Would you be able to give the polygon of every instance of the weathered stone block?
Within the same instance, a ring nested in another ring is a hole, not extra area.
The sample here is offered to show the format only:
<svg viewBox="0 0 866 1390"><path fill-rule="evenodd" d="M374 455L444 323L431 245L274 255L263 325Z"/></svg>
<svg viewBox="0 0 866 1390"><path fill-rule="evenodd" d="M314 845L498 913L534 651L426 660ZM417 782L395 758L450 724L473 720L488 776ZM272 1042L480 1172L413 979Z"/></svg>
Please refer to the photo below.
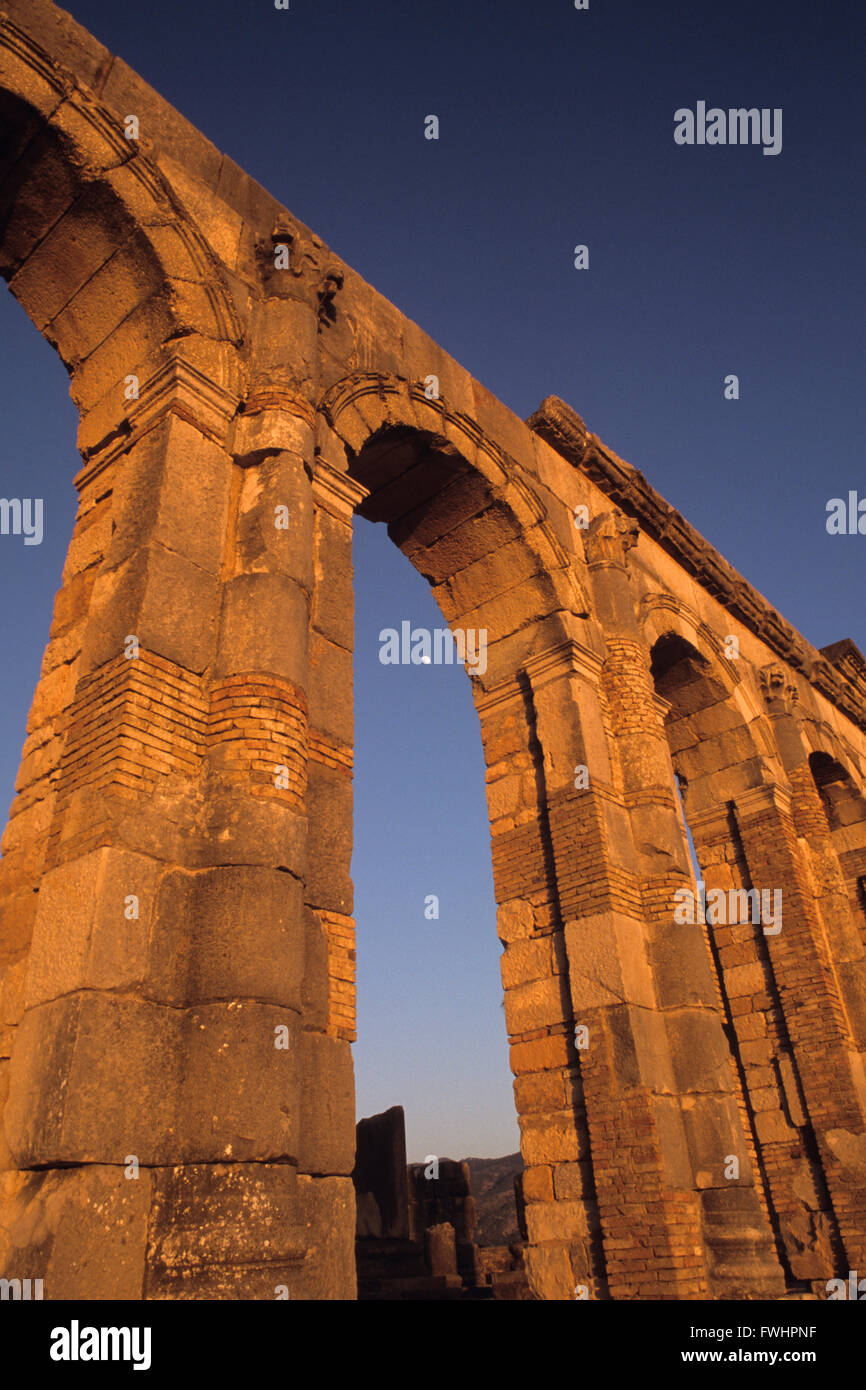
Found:
<svg viewBox="0 0 866 1390"><path fill-rule="evenodd" d="M45 1300L132 1301L144 1297L146 1245L152 1186L151 1173L143 1167L133 1179L119 1166L87 1165L79 1168L16 1175L0 1211L0 1273L5 1277L42 1278Z"/></svg>
<svg viewBox="0 0 866 1390"><path fill-rule="evenodd" d="M161 882L151 929L148 956L147 993L158 1001L175 1005L247 999L299 1010L304 963L303 891L300 882L291 875L262 867L223 866L193 874L183 871L168 872Z"/></svg>
<svg viewBox="0 0 866 1390"><path fill-rule="evenodd" d="M351 1048L348 1042L318 1033L304 1032L300 1044L300 1114L297 1153L300 1172L318 1175L352 1175L355 1158L355 1095Z"/></svg>
<svg viewBox="0 0 866 1390"><path fill-rule="evenodd" d="M492 821L506 815L513 815L525 802L525 784L522 776L516 775L489 782L487 788L487 800L489 816Z"/></svg>
<svg viewBox="0 0 866 1390"><path fill-rule="evenodd" d="M737 1157L739 1164L739 1183L747 1185L752 1181L750 1161L737 1107L733 1095L718 1097L704 1096L683 1111L683 1124L698 1188L725 1188L732 1180L725 1175L729 1156ZM757 1117L756 1126L761 1139L760 1128L761 1117Z"/></svg>
<svg viewBox="0 0 866 1390"><path fill-rule="evenodd" d="M666 1015L667 1030L677 1089L681 1092L725 1092L731 1088L731 1057L719 1014L714 1010L684 1010L676 1013L672 1011Z"/></svg>
<svg viewBox="0 0 866 1390"><path fill-rule="evenodd" d="M306 906L304 910L305 961L302 991L302 1010L306 1026L314 1032L325 1032L329 1018L329 956L326 932L318 915Z"/></svg>
<svg viewBox="0 0 866 1390"><path fill-rule="evenodd" d="M298 1189L305 1220L306 1257L299 1283L298 1298L318 1301L339 1299L350 1300L356 1298L355 1232L355 1208L354 1191L350 1177L310 1177L302 1175L298 1179Z"/></svg>
<svg viewBox="0 0 866 1390"><path fill-rule="evenodd" d="M558 1202L578 1202L591 1197L591 1181L586 1162L579 1163L573 1162L559 1163L553 1169L553 1183L555 1195Z"/></svg>
<svg viewBox="0 0 866 1390"><path fill-rule="evenodd" d="M554 1184L553 1175L566 1165L557 1165L556 1169L549 1166L538 1166L525 1168L522 1175L523 1193L526 1202L537 1202L554 1201Z"/></svg>
<svg viewBox="0 0 866 1390"><path fill-rule="evenodd" d="M726 972L725 983L728 995L732 998L747 997L764 992L766 988L767 981L763 968L758 961L752 964L733 967Z"/></svg>
<svg viewBox="0 0 866 1390"><path fill-rule="evenodd" d="M182 1032L177 1055L183 1068L176 1107L174 1148L180 1147L183 1162L264 1162L295 1158L301 1143L300 1079L303 1073L299 1016L284 1008L248 1001L208 1004L182 1012Z"/></svg>
<svg viewBox="0 0 866 1390"><path fill-rule="evenodd" d="M147 1285L147 1298L259 1300L274 1301L285 1288L291 1300L354 1299L356 1291L354 1252L354 1196L349 1178L314 1179L300 1176L287 1164L209 1165L161 1170L156 1179L156 1197L151 1227L152 1253Z"/></svg>
<svg viewBox="0 0 866 1390"><path fill-rule="evenodd" d="M663 1007L695 1005L704 1004L711 1007L717 998L707 949L700 924L678 924L672 920L658 927L649 946L649 958L659 1005Z"/></svg>
<svg viewBox="0 0 866 1390"><path fill-rule="evenodd" d="M271 673L285 678L304 689L307 685L309 597L295 581L282 574L253 573L238 575L228 581L223 588L223 624L214 671L216 677L252 672Z"/></svg>
<svg viewBox="0 0 866 1390"><path fill-rule="evenodd" d="M28 1008L80 989L123 989L142 982L147 971L148 941L159 880L165 867L157 861L122 849L102 848L52 870L42 879L26 989L26 1000Z"/></svg>
<svg viewBox="0 0 866 1390"><path fill-rule="evenodd" d="M101 572L94 584L87 627L83 637L80 673L85 674L124 653L126 636L135 635L144 650L175 662L186 669L200 674L214 658L218 607L218 581L192 562L155 544L143 548L116 570Z"/></svg>
<svg viewBox="0 0 866 1390"><path fill-rule="evenodd" d="M505 1010L507 1027L510 1033L519 1033L559 1024L570 1012L570 1005L566 998L562 977L551 976L507 989L505 997Z"/></svg>
<svg viewBox="0 0 866 1390"><path fill-rule="evenodd" d="M264 572L293 578L307 594L314 590L313 505L311 486L301 457L281 451L277 456L266 457L259 464L244 469L236 519L234 541L234 562L239 569L247 573ZM308 434L310 428L295 422Z"/></svg>
<svg viewBox="0 0 866 1390"><path fill-rule="evenodd" d="M526 1252L526 1266L531 1288L538 1299L552 1301L571 1301L574 1297L574 1279L567 1244L556 1242L542 1246L530 1246Z"/></svg>
<svg viewBox="0 0 866 1390"><path fill-rule="evenodd" d="M114 528L105 563L114 569L134 555L143 544L158 543L216 578L221 573L231 480L231 462L226 453L186 421L172 416L131 448L121 475L112 510Z"/></svg>
<svg viewBox="0 0 866 1390"><path fill-rule="evenodd" d="M313 596L312 621L316 632L332 643L348 651L354 648L354 603L351 525L332 516L322 508L317 508L315 520L315 587Z"/></svg>
<svg viewBox="0 0 866 1390"><path fill-rule="evenodd" d="M292 806L269 799L252 797L249 793L220 787L217 782L197 818L201 829L185 859L201 868L219 865L254 865L286 871L303 881L307 864L307 818Z"/></svg>
<svg viewBox="0 0 866 1390"><path fill-rule="evenodd" d="M568 1039L563 1032L549 1036L511 1045L511 1068L515 1075L568 1065L571 1058Z"/></svg>
<svg viewBox="0 0 866 1390"><path fill-rule="evenodd" d="M532 935L534 928L534 915L531 905L527 902L517 899L499 905L497 912L497 931L500 941L506 944L520 940L526 940Z"/></svg>
<svg viewBox="0 0 866 1390"><path fill-rule="evenodd" d="M547 979L552 976L554 963L551 938L545 937L530 941L521 941L513 943L507 947L501 958L500 964L503 988L508 990L533 981Z"/></svg>
<svg viewBox="0 0 866 1390"><path fill-rule="evenodd" d="M570 1093L565 1076L561 1070L527 1073L516 1078L514 1085L515 1102L518 1112L522 1114L530 1112L560 1110L564 1108L570 1099Z"/></svg>
<svg viewBox="0 0 866 1390"><path fill-rule="evenodd" d="M577 1162L583 1157L579 1132L572 1111L568 1110L553 1114L519 1116L521 1132L521 1149L526 1166L550 1165L560 1162Z"/></svg>
<svg viewBox="0 0 866 1390"><path fill-rule="evenodd" d="M675 1088L664 1015L634 1006L620 1005L605 1010L601 1021L609 1036L616 1080L624 1089L633 1085L641 1085L655 1091L668 1092ZM590 1027L590 1048L594 1047L593 1032Z"/></svg>
<svg viewBox="0 0 866 1390"><path fill-rule="evenodd" d="M612 1005L624 1000L649 1008L655 1007L653 981L647 964L644 929L640 923L613 913L601 913L566 922L565 935L569 961L572 1002L576 1016L592 1009Z"/></svg>
<svg viewBox="0 0 866 1390"><path fill-rule="evenodd" d="M353 665L351 652L326 640L314 631L310 637L308 698L310 727L329 735L339 742L351 746L354 738L353 694Z"/></svg>
<svg viewBox="0 0 866 1390"><path fill-rule="evenodd" d="M556 1201L550 1203L526 1203L526 1219L529 1238L532 1243L556 1240L568 1240L588 1235L588 1228L585 1208L582 1202Z"/></svg>
<svg viewBox="0 0 866 1390"><path fill-rule="evenodd" d="M311 762L309 769L307 800L310 829L306 897L312 906L350 915L352 911L353 889L349 871L352 840L352 785L350 779L341 773Z"/></svg>
<svg viewBox="0 0 866 1390"><path fill-rule="evenodd" d="M78 992L38 1006L26 1012L16 1035L10 1073L10 1091L4 1117L7 1142L19 1166L30 1167L80 1163L122 1164L133 1154L143 1166L158 1161L179 1161L183 1140L171 1138L176 1118L176 1097L183 1055L180 1012L122 997Z"/></svg>

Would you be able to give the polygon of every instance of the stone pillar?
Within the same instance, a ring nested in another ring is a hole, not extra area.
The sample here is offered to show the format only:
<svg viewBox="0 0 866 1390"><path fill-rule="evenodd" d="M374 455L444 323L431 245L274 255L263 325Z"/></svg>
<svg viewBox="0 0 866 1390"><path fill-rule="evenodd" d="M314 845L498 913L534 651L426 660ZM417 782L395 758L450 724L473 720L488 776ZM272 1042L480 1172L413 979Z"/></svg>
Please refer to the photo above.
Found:
<svg viewBox="0 0 866 1390"><path fill-rule="evenodd" d="M113 493L104 487L103 473L92 471L79 477L79 509L54 608L48 643L27 723L26 737L8 824L3 835L0 865L0 1118L8 1091L9 1061L15 1030L23 1014L26 970L38 904L38 891L53 821L66 718L75 693L81 648L94 583L111 541ZM5 1143L3 1125L0 1121L0 1171L15 1167Z"/></svg>
<svg viewBox="0 0 866 1390"><path fill-rule="evenodd" d="M293 401L251 400L227 448L215 443L212 418L200 430L170 410L117 452L100 485L113 488L112 538L94 580L64 739L19 1030L12 1055L4 1132L17 1173L6 1180L2 1244L3 1272L33 1267L49 1298L337 1298L354 1296L353 1091L348 1042L328 1031L328 940L306 904L310 745L310 617L313 575L312 425ZM350 957L342 939L333 948L342 960Z"/></svg>
<svg viewBox="0 0 866 1390"><path fill-rule="evenodd" d="M860 1054L855 1045L829 947L820 922L798 833L793 800L796 796L801 829L815 829L816 819L810 816L802 748L792 714L793 694L777 673L765 673L764 684L782 762L797 791L776 787L756 788L735 798L736 819L751 882L757 891L780 892L783 909L782 923L765 932L768 953L802 1087L804 1104L815 1139L848 1269L866 1261L864 1234L866 1227L866 1095Z"/></svg>
<svg viewBox="0 0 866 1390"><path fill-rule="evenodd" d="M818 914L836 986L846 1014L848 1033L861 1059L861 1068L866 1050L866 950L842 867L835 849L826 812L804 749L798 738L802 760L785 766L791 790L791 812L812 889L815 910Z"/></svg>
<svg viewBox="0 0 866 1390"><path fill-rule="evenodd" d="M384 1112L359 1120L356 1129L356 1154L353 1179L357 1202L357 1236L401 1240L409 1240L409 1193L403 1108L397 1105Z"/></svg>
<svg viewBox="0 0 866 1390"><path fill-rule="evenodd" d="M335 576L321 562L314 468L315 413L292 390L272 386L252 394L235 428L234 453L243 470L237 482L212 702L214 737L208 772L208 838L227 881L239 861L256 864L263 885L243 890L248 911L257 914L266 883L280 903L281 946L292 951L291 961L264 953L275 982L292 996L282 1001L291 1011L284 1083L274 1087L270 1103L282 1113L286 1140L280 1156L295 1172L291 1202L282 1198L283 1239L304 1250L303 1263L285 1276L291 1298L354 1298L356 1290L354 1249L355 1207L351 1177L355 1151L354 1089L349 1041L354 1035L354 940L348 872L351 847L351 604L342 621L348 622L349 650L332 661L316 623ZM341 818L330 807L324 827L320 779L324 769L341 787ZM321 716L326 704L342 721L339 730ZM323 880L333 897L320 897Z"/></svg>
<svg viewBox="0 0 866 1390"><path fill-rule="evenodd" d="M494 880L498 909L498 933L504 949L501 965L516 1107L521 1130L530 1282L538 1298L567 1300L574 1297L575 1284L585 1285L593 1297L606 1293L588 1138L575 1045L564 935L553 862L537 728L527 679L516 677L487 692L475 692L486 759Z"/></svg>
<svg viewBox="0 0 866 1390"><path fill-rule="evenodd" d="M726 912L708 925L747 1105L746 1119L763 1179L766 1201L782 1260L791 1280L812 1282L819 1294L841 1254L836 1224L803 1100L802 1088L769 953L769 939L748 908ZM702 795L710 804L700 811L689 805L689 822L707 893L724 892L729 906L754 889L732 805L718 802L709 777Z"/></svg>
<svg viewBox="0 0 866 1390"><path fill-rule="evenodd" d="M70 637L70 674L55 732L62 736L18 1033L13 1044L4 1131L14 1173L5 1178L0 1263L14 1274L19 1263L37 1266L48 1298L139 1298L144 1294L152 1217L160 1202L158 1168L187 1160L212 1122L202 1112L202 1070L224 1006L211 1006L200 1021L182 1006L189 950L171 951L157 905L167 871L188 861L200 802L199 782L206 743L206 670L215 658L220 577L231 480L231 460L214 438L234 407L214 388L204 389L183 361L175 361L144 386L128 425L91 454L77 481L94 534L82 525L71 548L64 588L87 605ZM215 1126L235 1119L244 1102L222 1091L213 1105ZM65 607L63 590L55 610L55 623Z"/></svg>
<svg viewBox="0 0 866 1390"><path fill-rule="evenodd" d="M319 415L318 438L312 484L314 507L313 536L314 575L311 606L309 707L310 711L310 753L308 794L311 831L306 892L307 907L323 945L322 968L325 993L315 1006L327 1035L338 1042L340 1055L349 1056L348 1044L355 1040L355 925L353 917L353 888L350 873L353 838L353 680L354 602L352 555L353 516L356 507L368 493L347 474L344 448Z"/></svg>
<svg viewBox="0 0 866 1390"><path fill-rule="evenodd" d="M590 901L580 885L564 907L576 1022L590 1022L590 1045L581 1065L611 1290L615 1295L663 1298L773 1296L783 1285L766 1214L756 1192L751 1150L741 1121L742 1097L720 1014L718 987L700 926L674 921L675 892L694 887L664 727L665 704L655 696L648 652L637 628L626 556L638 528L616 512L596 518L586 536L587 561L606 652L596 699L612 752L610 771L598 766L589 786L604 809L605 829L599 839L621 863L607 865L606 882Z"/></svg>

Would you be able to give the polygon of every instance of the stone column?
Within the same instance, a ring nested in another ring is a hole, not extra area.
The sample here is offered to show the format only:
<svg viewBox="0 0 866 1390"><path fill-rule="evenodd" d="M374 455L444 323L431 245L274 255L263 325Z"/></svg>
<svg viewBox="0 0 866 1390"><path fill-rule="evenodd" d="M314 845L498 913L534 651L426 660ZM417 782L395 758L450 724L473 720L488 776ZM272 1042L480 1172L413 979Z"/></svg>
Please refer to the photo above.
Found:
<svg viewBox="0 0 866 1390"><path fill-rule="evenodd" d="M148 1254L165 1166L183 1162L244 1103L226 1085L212 1101L203 1082L226 1005L212 1007L206 1023L182 1005L192 931L184 919L163 920L158 904L171 871L194 860L207 716L206 672L215 658L220 584L232 465L220 442L235 403L178 356L146 382L126 424L91 452L79 477L83 519L73 544L54 622L65 613L65 593L79 595L78 620L69 633L70 670L53 734L62 739L26 977L22 981L20 1026L12 1049L3 1129L12 1171L5 1177L0 1258L4 1273L43 1277L46 1298L141 1298L146 1290Z"/></svg>
<svg viewBox="0 0 866 1390"><path fill-rule="evenodd" d="M247 1270L245 1297L270 1297L283 1284L293 1298L354 1298L355 1292L353 1161L355 1144L354 1092L349 1044L354 1020L345 997L332 998L333 962L352 967L339 986L352 988L354 960L350 900L345 900L351 844L351 723L343 745L330 738L320 718L324 695L334 708L351 711L351 652L342 666L323 662L316 622L324 591L332 593L333 576L321 567L314 482L314 413L292 390L272 386L252 394L235 427L234 454L240 469L235 478L218 647L211 688L205 824L214 901L234 903L238 958L257 962L259 984L254 992L237 991L255 1027L255 1048L245 1060L245 1084L257 1117L243 1178L251 1204L262 1203L270 1218L268 1244L255 1227L248 1245L259 1266L253 1279ZM344 824L322 823L319 774L325 764L348 790ZM322 874L339 897L343 915L325 921L311 909Z"/></svg>
<svg viewBox="0 0 866 1390"><path fill-rule="evenodd" d="M615 512L595 518L586 536L586 556L606 652L599 679L599 701L612 752L612 771L597 790L606 803L607 823L601 842L627 861L617 872L611 863L600 904L587 905L577 892L567 933L573 983L585 975L587 956L598 962L581 1014L591 1011L605 1046L593 1048L581 1059L602 1221L610 1251L608 1267L618 1268L613 1288L623 1296L721 1297L770 1296L781 1291L782 1279L767 1218L756 1190L751 1148L742 1124L742 1096L719 1009L718 987L700 925L674 920L675 893L694 888L664 725L665 706L655 695L648 652L637 627L626 556L637 537L637 527ZM609 954L612 936L618 941L619 966Z"/></svg>
<svg viewBox="0 0 866 1390"><path fill-rule="evenodd" d="M9 1061L14 1034L23 1012L27 965L38 904L38 895L56 804L58 779L67 715L75 694L79 661L93 586L111 541L113 492L104 486L104 473L91 471L78 477L79 503L74 529L55 602L49 637L28 719L22 757L8 823L3 835L0 865L0 1118L8 1090ZM14 1167L0 1121L0 1170Z"/></svg>
<svg viewBox="0 0 866 1390"><path fill-rule="evenodd" d="M530 682L524 674L475 696L486 757L495 891L498 904L498 933L504 949L501 969L524 1166L523 1182L528 1239L527 1268L531 1285L540 1298L566 1300L577 1296L604 1297L607 1291L583 1097L576 1051L565 942L550 831L542 756ZM558 672L563 656L554 652L538 661Z"/></svg>
<svg viewBox="0 0 866 1390"><path fill-rule="evenodd" d="M313 424L295 398L251 398L230 439L224 411L219 445L212 397L203 389L165 395L153 418L101 464L101 487L113 491L111 540L95 578L68 712L18 1035L13 1048L4 1130L15 1172L6 1179L0 1250L4 1275L44 1278L47 1298L337 1298L354 1296L353 1099L348 1041L327 1033L327 941L306 903L310 750L317 733L310 716L310 615L314 584Z"/></svg>
<svg viewBox="0 0 866 1390"><path fill-rule="evenodd" d="M834 846L826 811L815 781L805 748L790 714L786 712L774 720L778 734L777 741L790 752L784 765L791 790L791 812L812 889L814 908L818 915L835 985L844 1008L849 1036L861 1059L861 1069L866 1049L866 950L842 867ZM782 735L783 726L788 726L789 738Z"/></svg>
<svg viewBox="0 0 866 1390"><path fill-rule="evenodd" d="M820 1294L841 1251L837 1229L803 1100L801 1083L769 954L769 940L749 907L726 912L716 921L712 912L707 930L711 939L745 1098L744 1126L752 1141L763 1180L766 1202L785 1269L793 1280L810 1281ZM703 789L704 810L689 806L689 822L707 893L723 892L729 905L754 889L732 805L717 802L709 776Z"/></svg>

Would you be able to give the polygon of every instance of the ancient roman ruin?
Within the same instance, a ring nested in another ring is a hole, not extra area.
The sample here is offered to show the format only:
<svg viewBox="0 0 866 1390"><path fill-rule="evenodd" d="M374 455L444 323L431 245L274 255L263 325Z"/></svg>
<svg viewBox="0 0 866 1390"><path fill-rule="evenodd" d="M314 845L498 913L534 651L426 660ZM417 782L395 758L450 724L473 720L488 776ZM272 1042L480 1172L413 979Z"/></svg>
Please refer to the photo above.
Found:
<svg viewBox="0 0 866 1390"><path fill-rule="evenodd" d="M80 420L79 509L32 709L0 869L0 1275L44 1280L45 1299L309 1299L355 1298L352 830L352 514L378 521L431 586L450 629L487 631L486 669L470 677L483 738L508 1040L523 1145L527 1277L538 1300L825 1297L827 1279L866 1269L866 662L850 641L814 650L649 484L553 396L523 422L50 0L2 0L0 11L0 268L26 313L67 365ZM676 906L703 890L708 906L688 920ZM697 888L679 790L703 878Z"/></svg>

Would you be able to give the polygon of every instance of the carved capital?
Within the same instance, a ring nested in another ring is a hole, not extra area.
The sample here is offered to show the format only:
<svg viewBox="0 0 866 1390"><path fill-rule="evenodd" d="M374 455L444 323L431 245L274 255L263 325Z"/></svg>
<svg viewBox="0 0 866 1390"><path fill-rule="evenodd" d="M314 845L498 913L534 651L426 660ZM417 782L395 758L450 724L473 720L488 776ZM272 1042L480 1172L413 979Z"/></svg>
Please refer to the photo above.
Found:
<svg viewBox="0 0 866 1390"><path fill-rule="evenodd" d="M315 300L319 331L335 323L337 318L335 299L344 282L344 270L317 236L305 236L299 225L286 219L276 224L269 240L259 245L257 253L267 296L281 298L305 298Z"/></svg>
<svg viewBox="0 0 866 1390"><path fill-rule="evenodd" d="M327 463L321 456L316 456L313 474L313 494L316 504L334 517L351 525L352 518L355 510L369 495L369 490L346 473Z"/></svg>
<svg viewBox="0 0 866 1390"><path fill-rule="evenodd" d="M799 692L789 670L780 663L772 662L760 669L759 678L762 693L771 713L778 714L793 714L799 699Z"/></svg>
<svg viewBox="0 0 866 1390"><path fill-rule="evenodd" d="M754 818L766 816L767 812L777 812L790 819L792 808L792 795L791 790L776 783L765 783L737 794L734 799L734 804L737 821L740 825Z"/></svg>
<svg viewBox="0 0 866 1390"><path fill-rule="evenodd" d="M576 640L569 639L559 645L527 658L523 668L535 692L550 681L575 675L588 682L593 688L597 687L603 665L603 657Z"/></svg>
<svg viewBox="0 0 866 1390"><path fill-rule="evenodd" d="M627 551L636 545L639 533L638 522L618 510L603 513L593 518L584 534L584 545L587 562L590 566L606 564L616 564L625 567Z"/></svg>
<svg viewBox="0 0 866 1390"><path fill-rule="evenodd" d="M183 419L203 435L224 447L239 400L194 364L178 354L168 357L154 373L139 385L137 398L129 403L119 400L116 426L98 444L82 449L83 466L74 480L79 491L110 466L148 432L171 414Z"/></svg>
<svg viewBox="0 0 866 1390"><path fill-rule="evenodd" d="M320 279L316 290L318 307L317 316L320 330L336 322L337 316L335 301L338 291L342 289L344 281L342 271L336 265L330 265L325 270Z"/></svg>

